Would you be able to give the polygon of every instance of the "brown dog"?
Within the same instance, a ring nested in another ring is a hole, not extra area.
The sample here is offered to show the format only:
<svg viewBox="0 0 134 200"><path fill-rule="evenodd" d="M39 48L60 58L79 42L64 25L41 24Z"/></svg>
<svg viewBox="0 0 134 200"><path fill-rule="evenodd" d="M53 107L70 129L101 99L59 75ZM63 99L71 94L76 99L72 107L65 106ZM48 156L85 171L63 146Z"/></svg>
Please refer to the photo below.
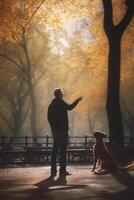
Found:
<svg viewBox="0 0 134 200"><path fill-rule="evenodd" d="M96 168L97 164L101 165L100 166L100 170L98 171L101 171L105 169L108 170L113 170L117 169L117 163L115 159L114 159L112 155L109 151L105 145L103 141L103 139L105 136L103 133L99 132L95 132L94 135L95 139L96 137L96 142L93 147L93 168L92 170L93 172Z"/></svg>

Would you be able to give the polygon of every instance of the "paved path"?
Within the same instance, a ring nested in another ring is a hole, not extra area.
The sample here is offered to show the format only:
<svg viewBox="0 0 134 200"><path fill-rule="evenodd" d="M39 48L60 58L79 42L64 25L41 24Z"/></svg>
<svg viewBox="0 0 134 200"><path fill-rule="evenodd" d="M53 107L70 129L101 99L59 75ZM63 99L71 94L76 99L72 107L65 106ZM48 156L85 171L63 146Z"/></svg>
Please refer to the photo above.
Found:
<svg viewBox="0 0 134 200"><path fill-rule="evenodd" d="M116 172L111 174L95 175L89 170L89 166L71 165L73 166L68 166L68 170L73 174L64 178L59 178L57 175L54 179L49 177L49 173L50 167L46 166L40 167L26 167L22 168L20 167L4 169L0 169L0 199L3 200L89 200L134 200L134 171L129 173L123 172Z"/></svg>

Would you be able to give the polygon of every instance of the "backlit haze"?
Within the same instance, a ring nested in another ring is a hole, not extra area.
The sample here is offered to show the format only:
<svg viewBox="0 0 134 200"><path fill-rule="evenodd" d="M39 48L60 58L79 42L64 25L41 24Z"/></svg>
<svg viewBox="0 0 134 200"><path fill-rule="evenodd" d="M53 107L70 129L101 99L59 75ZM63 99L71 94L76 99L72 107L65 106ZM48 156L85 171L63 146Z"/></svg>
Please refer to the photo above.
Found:
<svg viewBox="0 0 134 200"><path fill-rule="evenodd" d="M40 4L40 0L0 0L0 40L1 52L6 52L20 63L25 63L25 58L19 46L21 39L21 34L22 26L26 28L26 34L30 58L32 66L32 70L33 80L39 79L35 87L35 91L37 104L37 126L39 135L42 136L51 132L47 120L47 108L53 96L52 92L54 88L61 87L64 92L64 98L69 104L79 96L83 96L83 100L79 104L73 111L69 112L70 135L81 135L85 134L92 135L92 131L99 130L108 134L108 127L105 107L106 101L107 79L108 44L103 27L103 6L101 0L48 0L44 1L37 11L34 13ZM130 135L130 125L134 118L134 36L134 17L123 36L121 49L121 105L124 127L126 135ZM9 62L0 57L0 85L6 87L13 93L15 98L17 87L17 78L18 70ZM126 8L123 0L112 0L113 5L114 23L118 23L125 14ZM0 105L0 111L11 124L12 119L11 112L11 107L5 97L1 94ZM21 129L21 134L30 133L29 112ZM11 135L10 131L4 120L0 118L1 123L0 127L1 133ZM28 99L25 107L28 107ZM31 17L34 12L33 17Z"/></svg>

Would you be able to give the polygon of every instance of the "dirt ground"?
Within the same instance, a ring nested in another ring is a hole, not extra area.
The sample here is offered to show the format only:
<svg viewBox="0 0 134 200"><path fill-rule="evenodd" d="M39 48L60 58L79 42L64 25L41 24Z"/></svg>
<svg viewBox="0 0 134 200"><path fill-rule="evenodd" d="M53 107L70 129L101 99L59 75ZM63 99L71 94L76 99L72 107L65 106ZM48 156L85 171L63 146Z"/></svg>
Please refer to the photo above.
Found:
<svg viewBox="0 0 134 200"><path fill-rule="evenodd" d="M93 174L90 170L91 166L85 165L72 165L68 166L68 170L72 175L65 177L59 177L58 174L55 178L50 177L50 166L44 166L32 167L30 166L20 167L4 168L0 169L0 200L61 200L88 200L86 199L95 200L134 200L134 171L128 173L126 172L119 172L109 173L98 175Z"/></svg>

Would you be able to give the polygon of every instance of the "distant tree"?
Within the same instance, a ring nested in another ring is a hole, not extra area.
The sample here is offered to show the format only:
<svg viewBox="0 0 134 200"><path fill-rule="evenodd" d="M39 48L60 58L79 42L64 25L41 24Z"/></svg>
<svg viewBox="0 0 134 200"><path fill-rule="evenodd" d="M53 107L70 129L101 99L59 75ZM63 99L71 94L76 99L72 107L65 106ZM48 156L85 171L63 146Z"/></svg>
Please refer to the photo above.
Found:
<svg viewBox="0 0 134 200"><path fill-rule="evenodd" d="M15 45L15 49L19 49L16 47L20 47L19 48L20 53L14 55L10 53L11 54L6 53L8 52L0 53L0 57L1 57L8 63L10 63L18 69L20 74L21 74L22 81L27 85L27 94L29 95L30 99L30 114L31 128L31 132L33 136L33 137L37 137L37 122L36 118L37 114L36 98L35 93L35 87L38 82L39 81L40 81L42 76L46 73L46 70L40 70L40 71L39 75L35 78L35 75L34 75L37 68L36 67L33 63L33 60L31 64L31 59L29 54L28 45L28 40L26 37L26 33L25 29L22 29L22 39L20 43L16 46ZM44 55L44 52L43 53Z"/></svg>
<svg viewBox="0 0 134 200"><path fill-rule="evenodd" d="M37 137L37 119L36 121L37 116L36 112L37 112L36 100L35 93L35 89L34 87L36 83L40 80L44 73L45 72L41 72L37 79L34 78L34 73L36 69L36 66L33 67L33 63L30 56L28 45L28 39L27 28L33 18L33 17L41 6L43 4L44 0L42 0L35 10L32 7L32 1L27 3L31 3L31 9L30 6L28 10L26 10L27 4L24 0L20 6L21 6L17 12L15 9L15 12L10 13L10 10L7 14L7 18L8 17L12 16L16 21L17 24L18 22L18 26L14 25L13 21L12 20L13 32L12 30L10 34L8 37L8 33L6 36L10 42L11 43L16 43L16 46L20 47L19 48L20 54L18 57L11 54L11 55L6 52L8 51L0 52L0 57L1 57L12 64L13 65L18 68L18 69L21 74L21 76L27 85L29 97L30 97L30 110L31 132L33 136L33 137ZM22 24L19 23L23 22L22 23ZM19 28L19 29L16 28L20 27Z"/></svg>
<svg viewBox="0 0 134 200"><path fill-rule="evenodd" d="M107 97L107 113L108 117L109 127L110 142L117 144L123 143L123 130L121 113L120 106L120 96L119 98L120 92L120 70L121 50L121 39L123 34L125 30L129 24L134 14L134 1L130 0L126 0L125 2L127 7L126 13L125 15L119 24L115 25L114 26L113 19L112 0L102 0L104 8L104 29L108 39L109 43L109 47L108 68L108 76Z"/></svg>
<svg viewBox="0 0 134 200"><path fill-rule="evenodd" d="M9 115L6 114L6 111L3 111L3 108L0 107L0 118L5 124L8 128L12 135L16 137L16 136L20 136L21 130L22 127L24 123L30 108L29 103L27 100L28 95L28 91L26 90L25 89L25 84L23 80L21 79L22 80L17 80L16 83L17 87L15 88L14 89L14 84L12 90L7 87L6 88L6 83L3 87L3 85L0 85L0 94L1 98L4 102L3 104L5 107L8 111ZM6 106L5 105L6 102ZM27 106L26 104L27 102ZM11 86L11 83L10 84Z"/></svg>
<svg viewBox="0 0 134 200"><path fill-rule="evenodd" d="M133 137L134 129L134 122L133 124L134 120L134 113L131 113L126 104L124 100L122 98L121 103L121 104L123 115L124 124L125 124L129 132L129 136L132 137Z"/></svg>

